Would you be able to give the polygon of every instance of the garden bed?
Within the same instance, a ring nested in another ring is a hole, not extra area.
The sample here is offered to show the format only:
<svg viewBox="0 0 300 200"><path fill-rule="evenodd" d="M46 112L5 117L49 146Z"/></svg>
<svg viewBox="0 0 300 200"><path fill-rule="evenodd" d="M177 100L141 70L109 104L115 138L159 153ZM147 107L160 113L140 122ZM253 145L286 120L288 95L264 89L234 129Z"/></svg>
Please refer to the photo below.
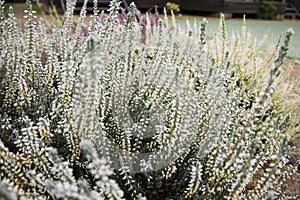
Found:
<svg viewBox="0 0 300 200"><path fill-rule="evenodd" d="M281 186L274 183L280 175L286 176L293 166L286 163L289 147L286 136L295 132L289 113L295 104L283 98L289 97L299 103L292 94L287 81L281 81L279 74L280 62L284 61L286 69L290 60L283 60L292 30L287 31L279 52L273 45L270 51L256 51L256 41L246 37L245 26L230 43L223 16L221 25L215 37L205 35L206 22L202 21L201 32L197 37L191 32L185 33L154 20L141 30L133 19L134 11L129 14L124 26L120 20L115 1L111 14L91 23L88 32L84 32L84 19L79 17L79 22L73 23L70 12L61 29L55 28L49 31L41 24L37 26L29 6L25 26L19 29L12 16L2 24L2 45L3 49L1 75L1 119L3 123L1 127L0 160L6 164L1 165L1 174L8 182L1 182L1 190L12 191L12 194L30 196L36 195L66 198L75 195L92 198L98 197L133 198L144 196L150 198L183 198L234 199L241 195L247 198L281 196ZM300 181L288 179L290 193L298 193L294 189ZM297 62L291 77L299 74L299 64ZM177 156L170 165L164 157ZM192 146L177 146L189 140ZM253 177L258 180L252 187L249 180ZM159 154L154 153L159 149L164 151ZM136 151L141 154L125 154ZM270 188L277 193L268 193ZM295 145L300 144L296 136Z"/></svg>

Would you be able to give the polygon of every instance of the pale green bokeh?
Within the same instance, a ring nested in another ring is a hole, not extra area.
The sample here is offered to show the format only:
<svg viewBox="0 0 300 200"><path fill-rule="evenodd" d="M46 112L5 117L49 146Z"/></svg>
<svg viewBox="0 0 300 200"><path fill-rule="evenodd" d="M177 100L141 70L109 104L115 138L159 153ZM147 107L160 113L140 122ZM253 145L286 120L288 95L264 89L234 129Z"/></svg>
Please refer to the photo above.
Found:
<svg viewBox="0 0 300 200"><path fill-rule="evenodd" d="M281 34L285 32L289 28L293 28L294 32L295 32L291 40L288 53L288 57L300 59L300 21L293 20L287 21L289 20L279 21L271 21L257 20L249 19L251 20L246 20L247 30L259 39L263 37L266 34L268 34L268 39L265 43L265 46L272 42L272 43L276 44ZM243 23L243 19L233 19L229 20L226 20L226 28L229 36L234 32L241 32ZM212 37L213 33L216 33L219 25L219 20L216 18L209 18L207 28L208 38ZM181 27L186 27L186 20L178 19L177 22ZM197 17L197 23L203 19L198 17ZM191 25L194 20L190 20Z"/></svg>

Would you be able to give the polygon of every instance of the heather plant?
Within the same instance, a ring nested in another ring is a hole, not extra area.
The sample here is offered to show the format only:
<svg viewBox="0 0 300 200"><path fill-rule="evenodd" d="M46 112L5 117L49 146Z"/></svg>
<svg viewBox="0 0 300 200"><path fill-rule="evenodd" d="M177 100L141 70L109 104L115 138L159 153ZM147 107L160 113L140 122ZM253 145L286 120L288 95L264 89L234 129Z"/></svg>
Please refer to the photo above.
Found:
<svg viewBox="0 0 300 200"><path fill-rule="evenodd" d="M289 164L289 156L292 149L289 145L290 136L298 131L294 109L299 102L299 97L290 94L298 85L286 81L286 77L279 72L293 31L288 30L275 47L272 53L259 51L263 41L259 42L247 31L245 22L241 32L228 36L223 16L220 20L220 29L212 40L207 41L205 36L207 20L196 26L183 30L177 27L174 17L170 23L167 17L158 20L157 25L152 25L148 16L144 28L136 18L136 7L132 4L125 20L120 22L119 1L112 1L108 16L104 17L98 12L95 0L94 14L90 17L86 33L82 35L82 28L86 22L86 0L74 28L74 9L76 1L68 0L66 6L66 17L62 26L47 30L42 19L36 19L31 3L27 0L26 21L22 30L11 8L8 17L4 15L3 1L1 1L0 43L1 47L0 100L0 181L0 196L7 199L286 199L284 182L297 167Z"/></svg>

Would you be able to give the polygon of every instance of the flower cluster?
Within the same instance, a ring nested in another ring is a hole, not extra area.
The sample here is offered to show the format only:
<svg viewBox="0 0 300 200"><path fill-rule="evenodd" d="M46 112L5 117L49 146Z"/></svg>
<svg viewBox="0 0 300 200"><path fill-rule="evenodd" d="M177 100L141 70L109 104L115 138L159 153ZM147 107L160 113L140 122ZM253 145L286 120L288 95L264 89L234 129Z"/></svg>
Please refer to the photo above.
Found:
<svg viewBox="0 0 300 200"><path fill-rule="evenodd" d="M37 20L28 0L24 29L20 28L12 9L6 14L1 0L0 19L0 44L1 48L0 63L0 197L11 199L205 199L287 199L284 188L285 181L297 167L289 164L289 156L292 150L288 140L297 130L294 108L299 102L299 96L292 96L291 92L298 85L286 81L286 76L279 74L292 31L287 30L283 43L279 42L272 53L259 51L261 46L246 29L245 24L241 32L228 37L223 15L220 20L220 29L213 39L205 40L206 20L192 27L188 24L186 31L177 28L175 18L170 23L167 16L153 24L147 16L142 19L147 22L136 20L136 7L132 3L124 21L120 21L119 1L113 0L108 15L98 12L96 6L87 26L86 34L82 35L82 28L86 22L86 0L74 28L74 14L75 0L68 0L66 4L66 18L62 26L47 30L42 18Z"/></svg>

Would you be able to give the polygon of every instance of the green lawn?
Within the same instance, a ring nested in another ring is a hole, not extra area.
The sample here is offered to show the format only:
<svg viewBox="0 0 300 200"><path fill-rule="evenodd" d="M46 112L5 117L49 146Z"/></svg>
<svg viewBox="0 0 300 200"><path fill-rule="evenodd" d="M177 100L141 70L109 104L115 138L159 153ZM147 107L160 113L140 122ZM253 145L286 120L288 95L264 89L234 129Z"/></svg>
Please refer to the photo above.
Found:
<svg viewBox="0 0 300 200"><path fill-rule="evenodd" d="M296 58L300 59L300 20L293 20L275 21L255 20L251 19L247 21L247 29L258 38L262 38L264 34L268 34L269 38L267 42L271 42L276 43L282 32L289 28L293 28L295 33L292 38L290 43L290 47L289 51L288 56L292 58ZM226 21L226 26L228 34L232 34L232 31L241 31L242 23L242 19L231 19ZM219 20L215 18L208 18L208 28L210 35L207 36L212 38L212 33L217 31ZM176 21L182 26L185 26L186 20L180 18ZM198 16L196 20L200 22L202 18ZM193 21L195 20L190 20Z"/></svg>

